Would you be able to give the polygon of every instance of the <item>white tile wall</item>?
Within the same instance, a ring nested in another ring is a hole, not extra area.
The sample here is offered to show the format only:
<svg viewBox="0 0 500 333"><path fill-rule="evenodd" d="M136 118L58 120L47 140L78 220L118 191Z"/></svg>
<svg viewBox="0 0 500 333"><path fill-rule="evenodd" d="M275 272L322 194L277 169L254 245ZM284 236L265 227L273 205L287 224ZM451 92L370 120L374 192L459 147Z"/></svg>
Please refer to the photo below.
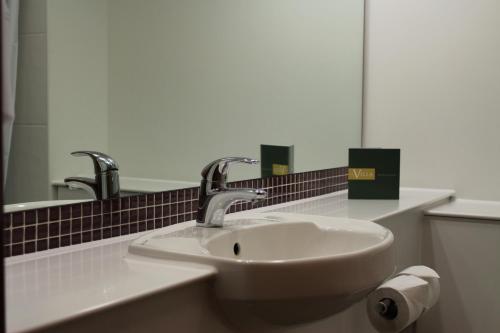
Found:
<svg viewBox="0 0 500 333"><path fill-rule="evenodd" d="M5 195L9 203L47 200L48 192L48 164L47 125L15 125L13 132L13 145L10 156L9 163L9 173L7 179Z"/></svg>
<svg viewBox="0 0 500 333"><path fill-rule="evenodd" d="M25 34L20 36L19 41L19 56L18 75L16 99L16 124L28 124L47 125L47 99L46 88L47 84L46 71L46 33L38 33L36 34Z"/></svg>
<svg viewBox="0 0 500 333"><path fill-rule="evenodd" d="M5 193L5 203L10 203L43 200L49 199L48 158L47 92L47 55L46 0L20 0L20 8L19 27L18 74L16 92L16 115L13 133Z"/></svg>
<svg viewBox="0 0 500 333"><path fill-rule="evenodd" d="M20 3L19 26L19 34L42 33L46 33L46 0L21 0Z"/></svg>

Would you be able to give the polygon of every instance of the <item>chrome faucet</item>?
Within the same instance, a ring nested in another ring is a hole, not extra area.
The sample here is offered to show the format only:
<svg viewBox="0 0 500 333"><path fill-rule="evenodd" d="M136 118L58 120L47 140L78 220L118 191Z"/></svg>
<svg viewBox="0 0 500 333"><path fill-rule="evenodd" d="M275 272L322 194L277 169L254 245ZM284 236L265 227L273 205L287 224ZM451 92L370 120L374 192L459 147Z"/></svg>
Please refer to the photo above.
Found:
<svg viewBox="0 0 500 333"><path fill-rule="evenodd" d="M237 201L257 202L267 197L266 191L259 189L245 189L227 188L227 173L230 164L238 163L255 164L259 162L253 159L240 157L228 157L216 160L206 166L202 171L202 178L199 195L199 204L197 214L197 226L206 227L222 227L225 213L231 204Z"/></svg>
<svg viewBox="0 0 500 333"><path fill-rule="evenodd" d="M102 200L103 199L118 198L120 195L120 190L118 168L118 164L109 156L103 153L92 151L75 151L70 154L78 157L83 156L87 156L91 158L94 165L95 179L83 177L69 177L63 180L70 188L81 188L93 195L94 199Z"/></svg>

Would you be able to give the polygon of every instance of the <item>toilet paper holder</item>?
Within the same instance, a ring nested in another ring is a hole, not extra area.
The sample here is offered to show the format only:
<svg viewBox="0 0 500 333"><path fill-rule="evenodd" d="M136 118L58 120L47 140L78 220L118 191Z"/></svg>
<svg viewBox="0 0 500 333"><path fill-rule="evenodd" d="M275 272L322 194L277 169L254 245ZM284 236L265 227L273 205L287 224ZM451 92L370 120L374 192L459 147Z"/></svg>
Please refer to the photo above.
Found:
<svg viewBox="0 0 500 333"><path fill-rule="evenodd" d="M398 314L398 309L397 305L392 299L388 298L383 298L377 303L376 308L377 312L384 318L388 320L392 320L396 318Z"/></svg>

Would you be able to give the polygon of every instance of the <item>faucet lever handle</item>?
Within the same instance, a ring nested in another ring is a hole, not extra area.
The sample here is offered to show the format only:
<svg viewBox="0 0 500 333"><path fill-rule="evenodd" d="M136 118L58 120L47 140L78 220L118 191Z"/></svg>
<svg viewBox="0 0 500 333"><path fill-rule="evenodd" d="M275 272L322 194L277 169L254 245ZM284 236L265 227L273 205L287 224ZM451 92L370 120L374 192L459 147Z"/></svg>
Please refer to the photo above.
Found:
<svg viewBox="0 0 500 333"><path fill-rule="evenodd" d="M223 157L225 158L218 159L210 163L202 169L201 176L208 182L218 182L220 186L225 186L229 167L232 164L240 163L247 164L257 164L260 162L255 159L244 157Z"/></svg>
<svg viewBox="0 0 500 333"><path fill-rule="evenodd" d="M77 157L87 156L91 158L94 165L94 170L96 175L110 171L119 169L118 163L110 156L100 152L94 151L75 151L70 154Z"/></svg>

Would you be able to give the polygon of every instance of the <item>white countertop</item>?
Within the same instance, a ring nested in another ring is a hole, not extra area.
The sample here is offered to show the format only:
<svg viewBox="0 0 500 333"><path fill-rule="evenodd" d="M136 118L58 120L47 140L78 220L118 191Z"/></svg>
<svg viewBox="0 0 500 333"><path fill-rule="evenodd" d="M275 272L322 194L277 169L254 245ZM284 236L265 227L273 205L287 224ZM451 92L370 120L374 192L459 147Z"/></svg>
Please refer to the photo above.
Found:
<svg viewBox="0 0 500 333"><path fill-rule="evenodd" d="M20 332L56 323L156 292L173 288L198 280L212 277L217 273L212 267L147 259L138 261L131 257L125 258L129 242L145 233L141 233L15 257L6 259L6 288L7 332ZM253 211L271 211L290 212L337 217L345 217L375 221L418 207L424 207L453 196L455 191L402 188L400 192L400 200L347 200L347 192L345 191L258 209Z"/></svg>
<svg viewBox="0 0 500 333"><path fill-rule="evenodd" d="M484 201L478 200L456 199L444 204L426 211L426 215L454 217L468 218L494 220L500 220L500 201Z"/></svg>
<svg viewBox="0 0 500 333"><path fill-rule="evenodd" d="M191 187L195 187L199 186L199 182L192 182L176 180L157 179L153 179L132 177L128 177L120 176L120 187L121 191L133 192L146 193L151 193ZM64 180L59 179L52 181L52 184L56 186L63 186L68 187ZM82 177L93 178L93 175L88 175L82 174L77 177Z"/></svg>

